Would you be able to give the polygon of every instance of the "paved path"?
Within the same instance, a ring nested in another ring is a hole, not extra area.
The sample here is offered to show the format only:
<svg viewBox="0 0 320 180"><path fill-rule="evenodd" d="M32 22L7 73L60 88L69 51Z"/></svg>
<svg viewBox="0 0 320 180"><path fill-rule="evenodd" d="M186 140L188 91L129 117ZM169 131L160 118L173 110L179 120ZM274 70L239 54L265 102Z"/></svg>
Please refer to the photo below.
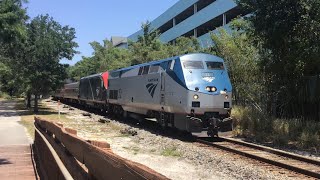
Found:
<svg viewBox="0 0 320 180"><path fill-rule="evenodd" d="M36 179L32 162L31 155L30 145L30 141L27 136L24 127L18 123L21 118L17 114L14 108L15 103L8 101L0 101L0 179L9 179L20 180Z"/></svg>
<svg viewBox="0 0 320 180"><path fill-rule="evenodd" d="M27 137L26 132L24 128L21 124L17 123L21 120L20 116L16 116L18 115L14 109L15 104L14 102L4 101L0 101L0 146L7 145L14 145L19 144L19 145L23 144L27 145L30 144L30 143Z"/></svg>

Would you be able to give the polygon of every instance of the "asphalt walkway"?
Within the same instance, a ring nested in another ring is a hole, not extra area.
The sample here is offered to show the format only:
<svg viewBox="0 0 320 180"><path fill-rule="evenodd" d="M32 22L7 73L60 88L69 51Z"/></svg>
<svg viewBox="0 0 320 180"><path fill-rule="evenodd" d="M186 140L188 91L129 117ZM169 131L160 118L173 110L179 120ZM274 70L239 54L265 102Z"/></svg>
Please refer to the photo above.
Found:
<svg viewBox="0 0 320 180"><path fill-rule="evenodd" d="M0 101L0 179L9 179L20 180L36 179L33 166L30 146L31 142L28 138L25 129L19 122L21 119L17 114L14 108L16 102L8 101Z"/></svg>

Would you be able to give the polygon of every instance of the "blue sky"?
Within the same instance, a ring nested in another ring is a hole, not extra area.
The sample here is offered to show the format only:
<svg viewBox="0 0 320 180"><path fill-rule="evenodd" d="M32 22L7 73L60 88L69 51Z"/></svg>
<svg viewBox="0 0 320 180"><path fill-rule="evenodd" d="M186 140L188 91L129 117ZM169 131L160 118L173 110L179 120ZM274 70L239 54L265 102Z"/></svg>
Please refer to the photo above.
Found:
<svg viewBox="0 0 320 180"><path fill-rule="evenodd" d="M91 56L93 51L88 42L96 41L101 42L106 38L110 39L111 36L123 36L127 37L140 29L142 22L151 21L160 15L166 10L177 2L179 0L95 0L93 1L83 0L30 0L27 5L26 3L28 15L32 18L40 14L48 14L61 24L64 25L68 25L75 28L77 37L76 41L79 45L78 51L81 53L74 57L72 61L63 60L62 63L68 63L72 65L81 60L81 56Z"/></svg>

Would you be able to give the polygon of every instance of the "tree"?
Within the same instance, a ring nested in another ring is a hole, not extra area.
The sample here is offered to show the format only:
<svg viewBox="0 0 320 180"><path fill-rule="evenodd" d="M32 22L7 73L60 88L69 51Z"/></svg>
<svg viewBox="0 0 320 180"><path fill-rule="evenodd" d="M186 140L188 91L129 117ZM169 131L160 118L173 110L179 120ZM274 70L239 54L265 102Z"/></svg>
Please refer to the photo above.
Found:
<svg viewBox="0 0 320 180"><path fill-rule="evenodd" d="M233 86L233 99L235 100L235 104L246 102L251 102L258 106L258 102L260 102L259 96L261 98L260 94L263 88L263 81L261 81L262 73L259 72L258 64L260 59L258 50L249 38L248 34L245 30L248 25L248 22L242 19L238 19L231 22L230 26L231 30L227 31L226 29L221 28L215 33L211 33L211 37L214 44L211 48L212 53L224 59L228 69L230 78Z"/></svg>
<svg viewBox="0 0 320 180"><path fill-rule="evenodd" d="M277 104L278 115L289 116L300 116L305 111L304 104L305 98L296 98L302 88L297 87L303 87L305 76L311 76L320 74L320 36L319 32L320 26L320 0L297 0L285 1L271 0L267 1L245 0L237 0L238 4L247 11L252 12L252 16L247 17L251 24L251 36L255 41L257 47L260 47L260 54L263 58L260 64L260 69L265 72L265 77L267 84L268 91L272 93L270 102Z"/></svg>
<svg viewBox="0 0 320 180"><path fill-rule="evenodd" d="M92 57L82 57L82 60L78 62L73 66L69 68L69 77L74 80L80 80L80 78L86 76L110 70L126 67L130 65L130 58L129 60L130 55L131 55L129 50L120 48L113 47L111 42L107 40L103 40L103 44L101 44L97 42L91 42L90 44L94 50L93 55Z"/></svg>
<svg viewBox="0 0 320 180"><path fill-rule="evenodd" d="M59 60L63 58L71 59L76 52L74 49L78 43L74 42L75 36L75 29L67 26L62 26L47 15L40 15L33 19L28 26L28 37L26 49L26 57L22 65L24 78L26 83L30 89L30 92L35 95L35 103L34 112L38 112L38 97L40 94L44 95L52 91L59 87L67 77L66 69L65 65L59 64Z"/></svg>
<svg viewBox="0 0 320 180"><path fill-rule="evenodd" d="M26 34L25 23L26 19L27 21L26 10L22 8L22 1L20 0L0 0L0 43L9 43L17 39L25 36Z"/></svg>
<svg viewBox="0 0 320 180"><path fill-rule="evenodd" d="M129 42L129 50L131 51L132 55L132 64L138 64L148 62L152 60L161 59L166 57L167 55L167 50L165 45L159 40L160 34L158 30L151 29L151 23L147 21L146 23L142 24L143 34L143 35L138 37L138 41L133 43L134 42Z"/></svg>
<svg viewBox="0 0 320 180"><path fill-rule="evenodd" d="M176 39L174 44L170 45L171 44L167 44L167 51L169 56L175 56L189 53L193 53L203 51L197 38L193 37L183 37L183 36Z"/></svg>
<svg viewBox="0 0 320 180"><path fill-rule="evenodd" d="M15 93L19 92L19 85L21 81L21 77L16 75L16 73L19 68L14 62L17 61L22 52L23 44L26 38L26 27L25 22L28 18L26 15L26 10L22 8L22 0L1 0L0 3L0 70L0 80L1 78L0 87L0 91L5 91L11 95Z"/></svg>
<svg viewBox="0 0 320 180"><path fill-rule="evenodd" d="M74 81L79 81L81 77L83 77L94 74L98 73L98 70L100 66L100 63L96 61L95 60L93 57L82 57L82 60L78 62L73 66L70 66L68 69L69 78Z"/></svg>
<svg viewBox="0 0 320 180"><path fill-rule="evenodd" d="M154 60L167 58L169 57L187 53L198 52L203 50L200 46L198 41L195 37L190 38L184 37L177 38L175 45L165 44L160 41L160 35L158 31L151 29L151 24L148 22L142 24L143 31L143 35L139 36L137 42L129 42L129 48L127 49L120 48L114 47L110 41L106 40L103 41L103 45L97 42L91 42L90 44L94 50L93 57L83 57L82 60L77 63L73 66L69 68L69 77L78 80L82 77L101 72L112 70L129 66L148 62Z"/></svg>
<svg viewBox="0 0 320 180"><path fill-rule="evenodd" d="M113 46L111 42L107 40L104 40L102 45L101 43L95 42L90 43L92 47L94 50L94 58L96 62L99 62L100 66L98 70L99 72L103 72L107 70L112 70L122 68L130 65L130 61L129 56L130 58L130 53L128 49L118 48Z"/></svg>

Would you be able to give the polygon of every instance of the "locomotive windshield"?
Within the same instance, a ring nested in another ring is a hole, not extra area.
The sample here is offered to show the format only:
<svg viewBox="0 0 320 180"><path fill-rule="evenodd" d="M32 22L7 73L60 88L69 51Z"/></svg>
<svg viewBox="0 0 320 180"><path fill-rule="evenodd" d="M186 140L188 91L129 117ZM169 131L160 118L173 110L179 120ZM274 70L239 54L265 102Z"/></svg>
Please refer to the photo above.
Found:
<svg viewBox="0 0 320 180"><path fill-rule="evenodd" d="M184 64L183 65L185 69L205 69L204 65L202 61L186 61L182 63ZM205 61L208 70L223 70L225 69L224 66L223 62L206 61L206 63Z"/></svg>
<svg viewBox="0 0 320 180"><path fill-rule="evenodd" d="M182 63L184 64L183 65L185 69L204 69L204 66L202 61L186 61Z"/></svg>
<svg viewBox="0 0 320 180"><path fill-rule="evenodd" d="M206 62L207 68L207 69L212 70L224 70L224 66L222 62L216 62L208 61Z"/></svg>

